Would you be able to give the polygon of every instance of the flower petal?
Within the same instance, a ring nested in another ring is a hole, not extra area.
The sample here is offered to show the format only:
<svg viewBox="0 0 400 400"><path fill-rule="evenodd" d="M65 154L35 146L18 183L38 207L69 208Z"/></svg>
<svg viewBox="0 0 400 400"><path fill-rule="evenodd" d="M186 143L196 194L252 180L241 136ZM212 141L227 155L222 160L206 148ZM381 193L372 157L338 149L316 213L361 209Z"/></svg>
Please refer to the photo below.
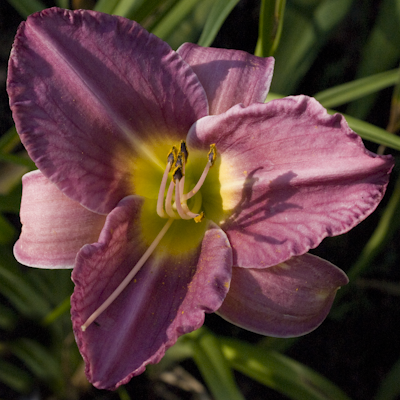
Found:
<svg viewBox="0 0 400 400"><path fill-rule="evenodd" d="M334 299L337 289L348 283L348 279L344 272L329 262L309 254L304 254L273 267L261 269L248 269L233 267L231 288L223 304L217 313L225 319L248 330L265 335L280 337L290 337L303 335L315 329L321 324L328 314Z"/></svg>
<svg viewBox="0 0 400 400"><path fill-rule="evenodd" d="M134 193L131 165L134 155L151 153L154 142L163 138L170 142L177 139L183 139L191 125L200 117L207 115L208 107L205 92L193 71L165 42L150 34L133 21L120 17L84 10L71 11L53 8L31 15L19 28L9 62L8 91L14 119L22 141L31 157L44 175L70 197L93 211L107 213L125 196Z"/></svg>
<svg viewBox="0 0 400 400"><path fill-rule="evenodd" d="M23 225L21 235L14 247L14 255L19 262L25 265L40 268L72 268L77 254L81 247L85 244L97 241L105 221L105 216L91 212L83 207L78 203L70 199L57 189L40 171L36 170L24 175L22 179L23 187L20 216Z"/></svg>
<svg viewBox="0 0 400 400"><path fill-rule="evenodd" d="M242 51L203 47L190 43L184 43L177 51L192 68L200 80L206 91L210 106L210 114L219 114L224 112L236 104L242 103L246 106L257 102L264 102L268 93L273 73L274 61L274 57L261 58Z"/></svg>
<svg viewBox="0 0 400 400"><path fill-rule="evenodd" d="M83 333L81 327L87 319L109 296L128 274L148 247L141 236L140 218L143 202L139 196L129 196L121 201L117 207L110 213L98 243L85 246L78 255L73 277L76 287L71 300L73 325L77 342L86 364L86 372L89 380L98 388L114 389L144 371L146 364L157 363L164 354L166 349L173 345L180 335L195 330L203 324L205 312L213 312L219 308L229 288L231 274L232 258L231 250L225 234L215 224L210 223L201 246L186 254L173 256L168 255L168 249L162 248L162 242L131 282L108 308Z"/></svg>
<svg viewBox="0 0 400 400"><path fill-rule="evenodd" d="M234 252L234 265L252 268L261 268L278 264L296 255L300 255L317 246L323 238L344 233L359 223L374 210L384 194L393 164L393 158L376 156L365 149L360 138L350 129L342 116L338 114L330 116L316 100L303 96L297 96L262 104L253 104L246 108L237 105L222 115L206 117L198 121L191 129L188 136L188 146L206 149L210 143L215 143L221 158L219 174L223 207L228 215L221 227L227 233Z"/></svg>

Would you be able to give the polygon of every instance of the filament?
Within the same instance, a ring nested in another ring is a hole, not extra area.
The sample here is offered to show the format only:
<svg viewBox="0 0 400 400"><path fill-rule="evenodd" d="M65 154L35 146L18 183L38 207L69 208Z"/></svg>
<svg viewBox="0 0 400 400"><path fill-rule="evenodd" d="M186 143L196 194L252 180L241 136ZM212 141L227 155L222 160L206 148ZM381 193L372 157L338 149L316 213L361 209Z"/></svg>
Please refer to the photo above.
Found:
<svg viewBox="0 0 400 400"><path fill-rule="evenodd" d="M172 163L168 162L162 178L162 180L159 191L157 202L157 213L160 217L165 218L166 218L166 214L165 214L163 206L164 202L164 195L167 181L169 172L171 168L171 164Z"/></svg>
<svg viewBox="0 0 400 400"><path fill-rule="evenodd" d="M173 192L175 185L174 181L172 180L170 183L167 194L165 202L165 210L169 217L177 219L180 217L174 212L172 208L172 204Z"/></svg>
<svg viewBox="0 0 400 400"><path fill-rule="evenodd" d="M183 194L182 199L183 200L185 201L189 199L195 195L199 190L203 184L205 180L210 168L211 168L212 164L210 161L208 161L204 170L199 180L195 186L191 191L186 194Z"/></svg>
<svg viewBox="0 0 400 400"><path fill-rule="evenodd" d="M185 209L182 208L182 206L180 198L180 191L178 190L180 181L178 180L176 181L175 190L175 204L177 211L179 215L182 219L191 219L195 218L200 214L195 214L190 211L186 205Z"/></svg>

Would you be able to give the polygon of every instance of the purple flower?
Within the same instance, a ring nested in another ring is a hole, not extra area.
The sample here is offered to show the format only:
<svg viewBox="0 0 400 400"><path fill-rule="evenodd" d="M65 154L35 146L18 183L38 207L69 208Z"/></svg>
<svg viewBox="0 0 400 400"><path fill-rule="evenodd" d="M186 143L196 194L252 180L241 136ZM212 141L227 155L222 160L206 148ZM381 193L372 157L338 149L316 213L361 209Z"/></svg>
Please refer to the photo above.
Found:
<svg viewBox="0 0 400 400"><path fill-rule="evenodd" d="M306 253L328 236L339 235L351 229L374 210L384 194L393 163L391 157L378 157L367 151L341 115L330 116L316 100L305 96L290 97L263 104L272 78L273 58L261 59L240 51L205 48L186 43L175 53L168 45L128 19L87 11L70 11L53 8L31 16L18 30L9 65L8 91L16 125L23 144L39 169L24 176L21 210L22 232L14 250L16 258L23 264L43 268L74 268L72 276L76 286L71 300L73 327L89 379L96 387L113 389L144 371L146 364L158 362L179 336L202 326L205 312L217 312L224 318L247 329L263 334L286 337L304 334L316 328L327 315L337 289L348 282L344 273L328 262Z"/></svg>

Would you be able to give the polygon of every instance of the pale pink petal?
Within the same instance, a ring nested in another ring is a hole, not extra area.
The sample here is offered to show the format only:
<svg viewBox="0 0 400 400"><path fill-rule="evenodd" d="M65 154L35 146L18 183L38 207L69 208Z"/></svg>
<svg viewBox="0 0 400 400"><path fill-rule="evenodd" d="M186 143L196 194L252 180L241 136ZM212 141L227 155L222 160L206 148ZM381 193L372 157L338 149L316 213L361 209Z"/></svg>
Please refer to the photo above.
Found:
<svg viewBox="0 0 400 400"><path fill-rule="evenodd" d="M229 288L232 262L231 248L225 234L215 224L210 223L202 242L189 251L184 248L177 252L176 246L180 246L182 242L176 234L171 242L168 231L163 240L136 276L111 305L83 333L81 327L87 319L109 296L128 274L149 246L143 241L140 216L143 200L136 196L129 196L121 201L117 207L110 213L98 244L84 246L77 257L77 263L72 276L76 286L71 300L73 326L77 342L86 364L86 373L90 381L98 388L114 389L144 371L146 364L159 362L166 349L173 345L179 336L197 329L203 324L205 312L213 312L219 308ZM170 229L180 228L182 221L174 221ZM190 231L183 231L181 235L190 235ZM191 220L183 224L195 224Z"/></svg>
<svg viewBox="0 0 400 400"><path fill-rule="evenodd" d="M317 246L323 238L341 234L348 231L373 212L383 196L394 161L390 156L376 156L365 149L360 138L348 126L343 117L338 114L330 116L316 100L303 96L296 96L274 101L266 104L253 104L248 107L236 106L224 114L202 118L194 125L188 135L188 146L206 150L211 143L215 143L221 160L219 169L220 191L223 209L228 213L221 226L227 233L234 252L234 265L253 268L261 268L278 264L296 255L300 255Z"/></svg>
<svg viewBox="0 0 400 400"><path fill-rule="evenodd" d="M205 92L193 71L167 44L145 30L135 22L124 18L85 10L74 11L52 8L32 15L19 28L10 57L7 88L14 120L22 141L29 154L40 170L67 195L93 211L107 214L126 195L135 193L133 166L136 157L149 157L149 163L157 162L151 154L161 140L169 148L177 140L184 139L189 128L198 118L208 114L208 106Z"/></svg>
<svg viewBox="0 0 400 400"><path fill-rule="evenodd" d="M329 312L337 290L348 282L347 276L338 268L326 261L310 254L306 254L289 259L285 262L273 267L261 269L233 268L231 287L222 306L218 311L219 315L231 322L248 330L264 335L280 337L290 337L303 335L317 328L323 321Z"/></svg>
<svg viewBox="0 0 400 400"><path fill-rule="evenodd" d="M14 246L14 255L19 262L25 265L40 268L72 268L77 254L83 244L96 242L98 238L105 221L105 216L91 212L76 202L67 197L39 171L37 170L26 174L22 177L23 187L20 216L22 224L21 236Z"/></svg>
<svg viewBox="0 0 400 400"><path fill-rule="evenodd" d="M191 43L184 43L177 51L192 68L198 77L207 94L210 106L210 114L219 114L224 112L236 104L242 103L246 106L257 102L264 102L268 93L273 74L274 60L272 57L262 58L252 55L243 51L201 47Z"/></svg>

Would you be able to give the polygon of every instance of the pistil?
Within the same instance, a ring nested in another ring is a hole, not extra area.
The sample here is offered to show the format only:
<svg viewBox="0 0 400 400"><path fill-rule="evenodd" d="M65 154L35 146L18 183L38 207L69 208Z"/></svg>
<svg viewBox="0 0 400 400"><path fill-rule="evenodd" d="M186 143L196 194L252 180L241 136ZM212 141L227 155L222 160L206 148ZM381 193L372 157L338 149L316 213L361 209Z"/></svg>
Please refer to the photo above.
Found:
<svg viewBox="0 0 400 400"><path fill-rule="evenodd" d="M164 236L173 222L171 217L166 223L149 247L129 273L121 283L99 308L94 312L91 315L81 327L83 332L92 324L99 315L107 309L127 286L139 271L148 259Z"/></svg>
<svg viewBox="0 0 400 400"><path fill-rule="evenodd" d="M169 172L170 172L172 165L176 162L177 156L177 151L175 147L174 145L168 154L167 159L167 165L165 169L159 191L157 203L157 213L160 217L165 218L167 217L164 211L163 205L164 203L164 195L167 181Z"/></svg>

